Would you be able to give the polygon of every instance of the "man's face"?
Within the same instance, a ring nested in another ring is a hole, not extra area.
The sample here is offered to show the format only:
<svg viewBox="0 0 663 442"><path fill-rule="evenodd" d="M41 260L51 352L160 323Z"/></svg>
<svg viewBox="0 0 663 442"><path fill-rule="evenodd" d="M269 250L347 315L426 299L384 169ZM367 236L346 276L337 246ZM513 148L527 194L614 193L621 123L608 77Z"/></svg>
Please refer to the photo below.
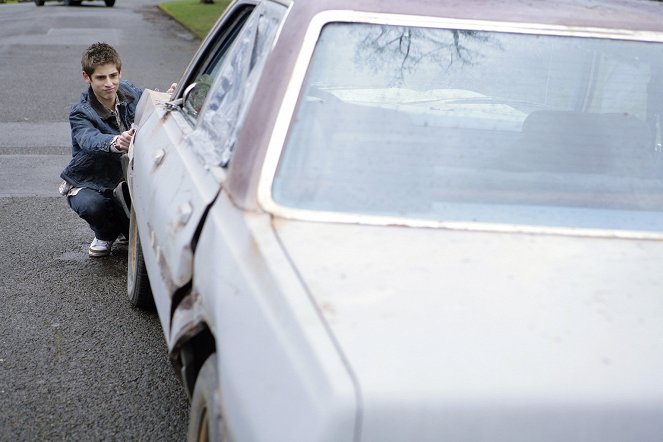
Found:
<svg viewBox="0 0 663 442"><path fill-rule="evenodd" d="M105 65L98 66L91 75L89 75L83 71L83 78L91 87L95 95L100 102L108 107L112 107L114 103L121 76L121 72L118 69L115 64L103 64Z"/></svg>

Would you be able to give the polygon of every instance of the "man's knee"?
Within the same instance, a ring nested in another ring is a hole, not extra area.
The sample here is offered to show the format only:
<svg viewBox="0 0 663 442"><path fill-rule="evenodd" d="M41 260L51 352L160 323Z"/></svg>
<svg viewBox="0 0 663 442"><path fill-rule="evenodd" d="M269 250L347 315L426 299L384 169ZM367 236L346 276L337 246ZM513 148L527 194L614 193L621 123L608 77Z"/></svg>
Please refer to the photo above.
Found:
<svg viewBox="0 0 663 442"><path fill-rule="evenodd" d="M107 201L91 200L83 209L81 215L83 218L97 220L101 220L109 217L110 214L112 214L112 208Z"/></svg>
<svg viewBox="0 0 663 442"><path fill-rule="evenodd" d="M74 211L76 211L80 217L86 220L102 220L109 217L113 211L113 205L111 200L98 192L86 189L83 189L76 195L70 197L70 205Z"/></svg>

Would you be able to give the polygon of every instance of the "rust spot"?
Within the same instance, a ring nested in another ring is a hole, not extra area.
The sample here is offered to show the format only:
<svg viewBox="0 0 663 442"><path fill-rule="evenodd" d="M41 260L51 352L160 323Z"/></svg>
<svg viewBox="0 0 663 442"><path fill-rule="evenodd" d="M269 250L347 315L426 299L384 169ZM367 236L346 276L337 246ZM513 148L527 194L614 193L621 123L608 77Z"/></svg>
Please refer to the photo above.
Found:
<svg viewBox="0 0 663 442"><path fill-rule="evenodd" d="M334 315L336 314L336 310L334 306L331 303L327 302L322 302L320 306L321 309L324 314Z"/></svg>
<svg viewBox="0 0 663 442"><path fill-rule="evenodd" d="M165 124L171 112L165 112L162 117L161 117L159 121L161 125Z"/></svg>

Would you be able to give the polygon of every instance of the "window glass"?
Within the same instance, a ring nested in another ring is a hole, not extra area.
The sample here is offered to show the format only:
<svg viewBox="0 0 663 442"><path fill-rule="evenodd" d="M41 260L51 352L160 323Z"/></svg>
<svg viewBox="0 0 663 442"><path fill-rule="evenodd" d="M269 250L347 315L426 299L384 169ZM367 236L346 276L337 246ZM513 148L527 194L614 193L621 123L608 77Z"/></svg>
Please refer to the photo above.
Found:
<svg viewBox="0 0 663 442"><path fill-rule="evenodd" d="M662 44L616 40L356 24L329 24L323 30L316 47L273 184L273 198L278 204L303 209L452 221L631 229L663 230L663 154L661 150L661 116L663 112L663 48Z"/></svg>
<svg viewBox="0 0 663 442"><path fill-rule="evenodd" d="M228 53L230 48L249 16L254 7L253 5L246 5L235 11L233 17L229 20L229 24L221 34L216 43L210 50L206 59L201 63L200 70L196 75L194 81L195 85L185 98L183 106L184 113L193 123L197 119L206 99L213 82L217 75Z"/></svg>
<svg viewBox="0 0 663 442"><path fill-rule="evenodd" d="M205 164L211 166L225 166L229 163L247 106L252 97L266 58L272 47L285 10L284 6L264 2L256 7L237 36L236 40L225 57L218 70L211 72L217 72L207 100L201 112L200 127L187 139Z"/></svg>

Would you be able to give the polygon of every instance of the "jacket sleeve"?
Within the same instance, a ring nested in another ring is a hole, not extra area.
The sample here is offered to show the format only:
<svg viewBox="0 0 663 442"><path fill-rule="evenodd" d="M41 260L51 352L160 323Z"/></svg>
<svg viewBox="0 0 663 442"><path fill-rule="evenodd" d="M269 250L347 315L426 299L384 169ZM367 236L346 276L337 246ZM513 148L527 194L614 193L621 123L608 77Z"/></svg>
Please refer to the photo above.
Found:
<svg viewBox="0 0 663 442"><path fill-rule="evenodd" d="M110 152L110 144L115 135L102 133L77 105L71 111L69 117L71 128L72 138L72 142L80 147L83 151L93 152L97 151Z"/></svg>

